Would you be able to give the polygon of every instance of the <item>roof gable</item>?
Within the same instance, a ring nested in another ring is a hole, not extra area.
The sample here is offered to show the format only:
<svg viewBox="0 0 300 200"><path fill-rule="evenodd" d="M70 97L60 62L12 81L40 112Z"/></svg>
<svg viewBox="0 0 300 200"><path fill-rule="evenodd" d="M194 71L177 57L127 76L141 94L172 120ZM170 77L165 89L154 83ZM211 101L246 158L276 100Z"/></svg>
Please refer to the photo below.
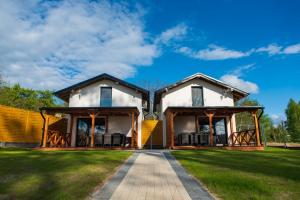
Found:
<svg viewBox="0 0 300 200"><path fill-rule="evenodd" d="M88 86L103 80L109 80L126 87L134 90L141 93L143 99L149 102L149 91L130 83L117 78L108 74L104 73L92 78L78 83L68 87L55 92L54 91L54 95L58 97L67 102L69 101L70 94L73 90L77 90Z"/></svg>
<svg viewBox="0 0 300 200"><path fill-rule="evenodd" d="M227 84L221 81L201 73L197 73L184 79L175 83L162 88L156 91L155 90L154 99L154 105L158 104L160 101L162 94L185 83L186 83L195 79L200 79L204 81L217 86L225 89L229 89L233 94L234 100L238 100L245 97L249 95L250 94L246 92Z"/></svg>

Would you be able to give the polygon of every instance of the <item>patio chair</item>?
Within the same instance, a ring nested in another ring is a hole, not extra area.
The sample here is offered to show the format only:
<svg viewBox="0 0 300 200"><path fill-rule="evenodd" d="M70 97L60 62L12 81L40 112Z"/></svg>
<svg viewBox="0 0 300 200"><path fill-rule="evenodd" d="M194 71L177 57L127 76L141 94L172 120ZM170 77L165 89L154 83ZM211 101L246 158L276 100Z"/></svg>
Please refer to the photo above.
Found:
<svg viewBox="0 0 300 200"><path fill-rule="evenodd" d="M121 146L121 134L119 133L116 133L112 134L112 146Z"/></svg>
<svg viewBox="0 0 300 200"><path fill-rule="evenodd" d="M200 139L199 143L200 141L200 145L208 145L209 143L209 134L204 132L203 131L200 135Z"/></svg>
<svg viewBox="0 0 300 200"><path fill-rule="evenodd" d="M191 134L189 133L182 133L180 134L181 138L181 145L190 145L191 143Z"/></svg>
<svg viewBox="0 0 300 200"><path fill-rule="evenodd" d="M112 138L110 134L104 134L103 137L103 146L110 146L111 148L112 142Z"/></svg>
<svg viewBox="0 0 300 200"><path fill-rule="evenodd" d="M103 135L101 134L96 134L95 137L95 146L102 146L103 144Z"/></svg>

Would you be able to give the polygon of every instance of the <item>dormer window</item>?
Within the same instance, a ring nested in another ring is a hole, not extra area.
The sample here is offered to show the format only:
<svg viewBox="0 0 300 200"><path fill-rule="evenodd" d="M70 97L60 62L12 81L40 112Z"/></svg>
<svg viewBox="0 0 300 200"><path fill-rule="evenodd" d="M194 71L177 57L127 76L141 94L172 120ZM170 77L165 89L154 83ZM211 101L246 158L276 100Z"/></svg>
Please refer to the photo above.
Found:
<svg viewBox="0 0 300 200"><path fill-rule="evenodd" d="M112 107L112 88L110 87L101 87L100 90L100 107Z"/></svg>
<svg viewBox="0 0 300 200"><path fill-rule="evenodd" d="M203 87L199 86L195 86L193 87L192 88L192 106L195 107L199 107L204 106L203 95Z"/></svg>

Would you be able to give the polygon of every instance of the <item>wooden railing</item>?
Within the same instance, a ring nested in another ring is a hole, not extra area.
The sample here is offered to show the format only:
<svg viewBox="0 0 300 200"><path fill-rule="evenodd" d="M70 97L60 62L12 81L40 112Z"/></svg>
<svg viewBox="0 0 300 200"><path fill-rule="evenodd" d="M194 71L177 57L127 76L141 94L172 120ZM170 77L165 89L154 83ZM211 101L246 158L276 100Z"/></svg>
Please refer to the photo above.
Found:
<svg viewBox="0 0 300 200"><path fill-rule="evenodd" d="M71 133L63 133L59 131L49 130L48 129L47 138L47 146L50 147L67 147L71 145Z"/></svg>
<svg viewBox="0 0 300 200"><path fill-rule="evenodd" d="M257 144L255 132L255 129L250 129L252 130L244 130L237 132L232 133L230 136L232 142L232 146L255 146Z"/></svg>

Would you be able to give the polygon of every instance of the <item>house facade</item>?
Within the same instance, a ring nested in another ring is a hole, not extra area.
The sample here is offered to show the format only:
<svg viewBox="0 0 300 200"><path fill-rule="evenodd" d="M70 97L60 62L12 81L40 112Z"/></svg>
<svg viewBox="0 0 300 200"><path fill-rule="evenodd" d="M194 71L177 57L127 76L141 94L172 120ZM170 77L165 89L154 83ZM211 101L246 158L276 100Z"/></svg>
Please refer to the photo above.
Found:
<svg viewBox="0 0 300 200"><path fill-rule="evenodd" d="M188 146L252 146L260 146L260 133L257 112L263 108L254 106L250 107L235 106L236 102L244 97L248 96L248 93L217 80L213 78L200 73L197 73L178 82L157 90L154 96L154 107L156 112L159 113L159 117L163 122L163 146L170 148ZM253 117L253 121L248 130L237 130L236 123L236 113L249 112Z"/></svg>
<svg viewBox="0 0 300 200"><path fill-rule="evenodd" d="M149 123L144 123L144 114L149 113L150 103L149 91L109 75L103 74L55 92L56 96L68 103L68 107L57 107L41 108L41 112L44 119L43 139L42 143L43 147L108 147L141 148L146 147L145 143L154 140L159 141L156 145L166 148L192 148L218 146L228 147L243 146L253 146L260 147L261 143L259 123L263 108L258 106L236 106L236 102L249 95L248 93L203 74L197 73L178 82L155 91L153 105L154 113L158 113L158 120L162 126L153 126L153 131L148 127ZM52 130L48 127L47 116L58 114L68 120L66 132ZM247 128L237 127L236 117L241 113L248 113L253 119L253 123L247 124Z"/></svg>
<svg viewBox="0 0 300 200"><path fill-rule="evenodd" d="M68 146L73 147L111 147L115 146L130 147L141 147L141 124L144 117L143 113L148 110L149 104L149 91L114 77L107 74L103 74L94 78L82 82L56 92L55 95L69 104L69 107L41 108L44 115L51 114L55 114L59 113L68 118L67 134ZM50 144L52 135L47 134L44 129L44 137L43 146L57 146L55 141Z"/></svg>

